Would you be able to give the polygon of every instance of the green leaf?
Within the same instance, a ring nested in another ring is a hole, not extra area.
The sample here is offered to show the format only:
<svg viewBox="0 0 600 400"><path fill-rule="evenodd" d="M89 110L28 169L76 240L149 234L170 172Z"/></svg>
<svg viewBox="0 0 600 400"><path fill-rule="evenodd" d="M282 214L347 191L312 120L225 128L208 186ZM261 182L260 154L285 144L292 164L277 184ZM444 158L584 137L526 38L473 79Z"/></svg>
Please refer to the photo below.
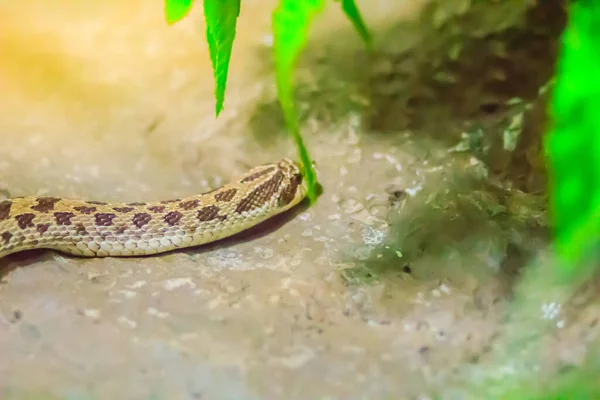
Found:
<svg viewBox="0 0 600 400"><path fill-rule="evenodd" d="M293 96L293 73L299 55L306 45L309 27L313 19L324 8L325 0L281 0L273 15L273 26L276 79L279 99L289 131L296 143L300 160L303 164L304 174L308 188L308 196L310 204L314 204L318 195L316 173L310 157L301 137Z"/></svg>
<svg viewBox="0 0 600 400"><path fill-rule="evenodd" d="M188 14L191 9L192 4L193 0L165 0L165 16L166 22L170 25L176 23L182 19Z"/></svg>
<svg viewBox="0 0 600 400"><path fill-rule="evenodd" d="M565 261L563 271L571 275L581 272L576 266L579 259L600 243L600 114L597 110L600 103L600 76L597 72L600 68L600 34L597 29L600 24L600 2L592 1L571 2L568 25L562 36L562 47L557 69L556 82L551 105L553 124L552 130L546 138L546 151L549 165L551 209L554 221L557 248L561 257Z"/></svg>
<svg viewBox="0 0 600 400"><path fill-rule="evenodd" d="M348 18L352 23L366 45L371 48L372 43L372 39L370 34L366 26L358 9L354 0L334 0L340 2L341 2L342 8L344 12Z"/></svg>
<svg viewBox="0 0 600 400"><path fill-rule="evenodd" d="M213 70L215 82L215 97L216 101L215 110L217 117L222 110L224 102L230 57L236 33L236 24L240 11L240 0L204 0L204 11L207 28L206 33Z"/></svg>

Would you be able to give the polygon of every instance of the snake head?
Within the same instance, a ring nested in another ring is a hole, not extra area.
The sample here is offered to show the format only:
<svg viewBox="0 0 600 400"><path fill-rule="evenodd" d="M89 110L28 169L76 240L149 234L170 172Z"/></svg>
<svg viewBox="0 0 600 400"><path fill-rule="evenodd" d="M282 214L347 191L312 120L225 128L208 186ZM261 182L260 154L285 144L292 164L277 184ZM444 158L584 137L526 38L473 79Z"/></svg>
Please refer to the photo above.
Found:
<svg viewBox="0 0 600 400"><path fill-rule="evenodd" d="M298 164L287 158L285 158L277 164L278 169L283 173L284 177L278 199L278 203L279 207L289 208L301 202L306 196L308 192L308 188L304 179L300 168Z"/></svg>

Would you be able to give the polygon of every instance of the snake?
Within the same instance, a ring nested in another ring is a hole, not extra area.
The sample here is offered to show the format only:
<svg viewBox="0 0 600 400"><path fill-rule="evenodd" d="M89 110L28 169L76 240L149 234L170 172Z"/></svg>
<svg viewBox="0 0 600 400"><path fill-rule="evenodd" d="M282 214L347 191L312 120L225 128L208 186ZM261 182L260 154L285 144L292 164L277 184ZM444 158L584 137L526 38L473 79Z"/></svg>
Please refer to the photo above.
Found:
<svg viewBox="0 0 600 400"><path fill-rule="evenodd" d="M308 190L299 165L287 157L278 162L258 165L218 188L198 195L162 201L121 203L46 196L32 196L16 197L0 201L0 258L16 252L35 249L47 249L80 257L119 257L151 255L206 244L237 234L263 222L297 205L306 197Z"/></svg>

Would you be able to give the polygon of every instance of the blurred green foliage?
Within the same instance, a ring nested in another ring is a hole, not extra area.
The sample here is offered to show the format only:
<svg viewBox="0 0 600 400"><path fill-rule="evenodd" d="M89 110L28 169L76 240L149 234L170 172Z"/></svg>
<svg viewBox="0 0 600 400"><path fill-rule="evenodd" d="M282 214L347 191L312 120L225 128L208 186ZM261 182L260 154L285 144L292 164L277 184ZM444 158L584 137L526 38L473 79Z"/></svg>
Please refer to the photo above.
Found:
<svg viewBox="0 0 600 400"><path fill-rule="evenodd" d="M318 195L318 183L312 160L302 138L294 101L293 73L298 59L306 44L311 21L324 9L325 0L281 0L273 15L274 55L278 96L289 132L296 144L304 175L309 189L308 197L313 205ZM223 110L230 57L236 32L236 24L240 11L240 0L204 0L204 11L207 28L206 36L209 48L215 82L216 116ZM341 1L342 9L367 45L371 45L371 36L362 18L354 0L333 0ZM172 24L184 18L189 12L192 6L192 0L165 0L165 16L167 23Z"/></svg>
<svg viewBox="0 0 600 400"><path fill-rule="evenodd" d="M558 61L555 85L551 106L552 128L546 138L545 148L549 166L550 182L550 205L555 227L555 237L558 254L562 260L561 269L567 278L582 274L579 261L597 247L600 231L600 114L597 107L600 102L600 2L594 1L577 1L570 5L568 24L562 36L561 53Z"/></svg>
<svg viewBox="0 0 600 400"><path fill-rule="evenodd" d="M206 23L206 36L213 69L215 84L215 97L216 101L215 110L217 117L223 108L230 58L236 31L236 24L240 11L240 0L204 0L204 11Z"/></svg>
<svg viewBox="0 0 600 400"><path fill-rule="evenodd" d="M165 0L165 18L168 24L173 24L177 22L186 16L189 12L192 4L192 0Z"/></svg>
<svg viewBox="0 0 600 400"><path fill-rule="evenodd" d="M370 48L372 44L372 39L369 31L365 24L359 11L356 5L354 0L333 0L336 1L341 2L342 9L348 18L352 23L360 35L362 39Z"/></svg>
<svg viewBox="0 0 600 400"><path fill-rule="evenodd" d="M317 196L316 187L316 175L309 155L302 138L294 103L293 74L298 58L306 43L310 24L314 17L324 9L325 0L281 0L279 5L273 14L273 28L276 76L279 99L288 129L297 145L299 156L305 170L304 174L309 188L314 188L308 193L311 204L315 201Z"/></svg>
<svg viewBox="0 0 600 400"><path fill-rule="evenodd" d="M556 377L549 382L541 382L537 381L523 382L512 389L502 394L499 398L506 400L563 400L567 399L580 400L596 399L600 398L600 386L597 379L600 366L596 358L598 354L592 353L581 368L572 368Z"/></svg>

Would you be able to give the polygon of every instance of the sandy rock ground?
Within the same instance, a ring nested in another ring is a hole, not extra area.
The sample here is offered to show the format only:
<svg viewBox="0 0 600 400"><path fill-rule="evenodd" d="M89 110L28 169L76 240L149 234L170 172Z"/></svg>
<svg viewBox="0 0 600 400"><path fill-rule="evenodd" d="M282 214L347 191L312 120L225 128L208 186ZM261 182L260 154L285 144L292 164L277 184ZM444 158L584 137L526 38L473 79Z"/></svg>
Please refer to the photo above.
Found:
<svg viewBox="0 0 600 400"><path fill-rule="evenodd" d="M384 51L370 57L333 1L311 31L311 42L297 73L299 108L305 140L317 164L324 193L313 208L301 207L252 231L216 244L148 258L79 259L44 250L14 255L0 261L0 388L1 398L144 399L423 399L456 379L462 364L475 365L491 351L521 266L548 241L544 199L505 184L496 172L508 163L508 151L488 152L490 146L465 119L493 131L518 112L511 108L494 115L494 102L520 96L532 100L531 91L491 98L483 87L455 90L441 85L460 84L460 68L447 76L421 67L429 52L410 52L429 43L416 22L423 2L366 1L358 2ZM271 64L270 14L276 1L243 1L223 114L215 120L212 75L199 4L187 19L169 28L164 22L161 4L138 0L93 2L32 0L0 3L0 187L13 196L36 194L134 202L179 197L212 189L253 165L295 155L278 110ZM544 367L550 372L581 363L597 332L598 307L587 297L570 309L547 293L531 315L560 329L544 339ZM463 93L469 99L453 98L447 93ZM437 40L437 46L450 48L452 43ZM500 375L519 371L514 364ZM426 84L426 76L436 77L435 84ZM537 91L543 76L530 85ZM502 68L491 75L501 80Z"/></svg>

